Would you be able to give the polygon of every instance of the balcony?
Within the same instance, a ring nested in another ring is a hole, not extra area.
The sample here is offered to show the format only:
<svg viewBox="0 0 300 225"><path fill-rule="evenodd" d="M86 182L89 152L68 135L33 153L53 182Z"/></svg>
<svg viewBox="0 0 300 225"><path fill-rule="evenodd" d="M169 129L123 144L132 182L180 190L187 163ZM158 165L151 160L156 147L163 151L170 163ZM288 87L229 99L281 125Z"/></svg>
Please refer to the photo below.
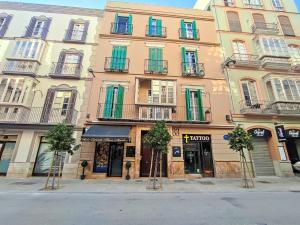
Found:
<svg viewBox="0 0 300 225"><path fill-rule="evenodd" d="M146 36L153 37L157 37L166 38L167 36L167 28L165 27L150 26L146 26L146 33L145 31Z"/></svg>
<svg viewBox="0 0 300 225"><path fill-rule="evenodd" d="M275 35L279 33L279 31L278 24L274 23L269 23L257 22L252 25L252 32L256 34L273 34Z"/></svg>
<svg viewBox="0 0 300 225"><path fill-rule="evenodd" d="M32 76L32 77L36 76L37 71L39 66L39 64L37 61L25 60L8 60L4 65L2 72L3 74L14 75L21 75Z"/></svg>
<svg viewBox="0 0 300 225"><path fill-rule="evenodd" d="M200 39L199 36L199 30L197 29L181 29L180 27L179 32L179 38L182 39L194 40L198 40Z"/></svg>
<svg viewBox="0 0 300 225"><path fill-rule="evenodd" d="M105 60L104 70L107 72L113 72L128 73L129 67L129 62L130 62L129 58L120 58L106 57Z"/></svg>
<svg viewBox="0 0 300 225"><path fill-rule="evenodd" d="M154 60L146 59L145 62L145 74L153 74L166 75L168 72L168 61L166 60Z"/></svg>
<svg viewBox="0 0 300 225"><path fill-rule="evenodd" d="M76 43L84 43L86 39L87 33L87 31L75 30L66 30L66 32L65 37L63 41L65 42Z"/></svg>
<svg viewBox="0 0 300 225"><path fill-rule="evenodd" d="M232 60L236 62L235 63L234 66L237 67L257 68L261 67L260 66L260 61L258 55L245 54L241 54L235 53L237 54L233 54L231 57Z"/></svg>
<svg viewBox="0 0 300 225"><path fill-rule="evenodd" d="M273 56L265 56L260 59L261 60L261 64L263 68L267 69L284 70L286 71L287 70L291 69L291 63L288 56L288 59L287 57Z"/></svg>
<svg viewBox="0 0 300 225"><path fill-rule="evenodd" d="M99 104L98 111L98 119L102 121L120 121L143 122L148 122L159 121L163 120L167 122L178 123L207 123L211 122L211 112L210 108L203 108L204 115L204 119L201 121L196 113L192 120L188 120L187 117L186 106L169 107L165 106L153 106L125 105L122 106L122 111L117 113L114 109L110 110L109 116L106 111L107 107L105 103L102 104ZM119 108L116 104L114 108Z"/></svg>
<svg viewBox="0 0 300 225"><path fill-rule="evenodd" d="M117 34L128 35L132 35L133 26L132 24L124 23L111 23L111 34Z"/></svg>
<svg viewBox="0 0 300 225"><path fill-rule="evenodd" d="M182 65L182 76L191 77L203 77L205 74L204 64L198 63L183 62Z"/></svg>
<svg viewBox="0 0 300 225"><path fill-rule="evenodd" d="M53 62L50 71L49 76L54 78L58 78L65 79L63 78L72 79L80 79L81 69L82 69L82 65L78 63L69 63Z"/></svg>
<svg viewBox="0 0 300 225"><path fill-rule="evenodd" d="M260 3L261 4L257 4L249 2L247 3L248 2L243 3L245 4L245 7L255 9L261 9L265 6L264 5Z"/></svg>
<svg viewBox="0 0 300 225"><path fill-rule="evenodd" d="M284 115L299 115L300 117L300 102L279 101L262 101L254 103L247 102L243 101L241 104L241 113L244 114L263 114Z"/></svg>
<svg viewBox="0 0 300 225"><path fill-rule="evenodd" d="M50 109L48 116L43 116L44 108L42 107L38 107L28 108L23 106L19 106L9 105L5 106L1 105L0 108L0 123L19 124L44 124L53 125L65 122L66 123L71 125L75 125L78 111L74 110L73 112L66 110L66 111L59 108Z"/></svg>
<svg viewBox="0 0 300 225"><path fill-rule="evenodd" d="M291 65L292 66L292 70L295 72L300 72L300 58L296 58L294 57L290 59Z"/></svg>

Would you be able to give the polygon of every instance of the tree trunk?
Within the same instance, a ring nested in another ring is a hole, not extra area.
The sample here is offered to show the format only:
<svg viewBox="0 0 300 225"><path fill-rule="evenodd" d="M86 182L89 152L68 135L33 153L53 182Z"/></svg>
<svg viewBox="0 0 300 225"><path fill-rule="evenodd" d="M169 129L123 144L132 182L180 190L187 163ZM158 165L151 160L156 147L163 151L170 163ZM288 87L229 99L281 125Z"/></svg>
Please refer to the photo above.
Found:
<svg viewBox="0 0 300 225"><path fill-rule="evenodd" d="M63 154L64 153L60 152L61 155L60 156L59 162L58 175L58 189L60 186L60 181L62 169L62 162Z"/></svg>
<svg viewBox="0 0 300 225"><path fill-rule="evenodd" d="M151 177L153 165L154 151L153 147L151 150L151 157L150 168L148 180L147 185L147 187L148 185L150 189Z"/></svg>
<svg viewBox="0 0 300 225"><path fill-rule="evenodd" d="M158 158L159 154L157 151L156 154L155 159L156 157L155 163L154 178L153 185L153 189L156 189L156 184L157 170Z"/></svg>
<svg viewBox="0 0 300 225"><path fill-rule="evenodd" d="M49 188L48 187L49 180L51 175L51 171L52 171L55 160L55 155L54 153L52 160L48 173L47 179L45 185L45 189Z"/></svg>
<svg viewBox="0 0 300 225"><path fill-rule="evenodd" d="M244 182L244 186L245 188L249 188L249 187L246 171L246 166L245 168L247 161L246 163L245 156L243 150L241 152L242 163L243 165Z"/></svg>
<svg viewBox="0 0 300 225"><path fill-rule="evenodd" d="M162 189L162 152L160 152L160 189Z"/></svg>
<svg viewBox="0 0 300 225"><path fill-rule="evenodd" d="M53 172L52 187L52 189L54 189L55 183L56 172L57 166L57 157L58 159L57 155L57 151L55 151L54 156L55 160Z"/></svg>

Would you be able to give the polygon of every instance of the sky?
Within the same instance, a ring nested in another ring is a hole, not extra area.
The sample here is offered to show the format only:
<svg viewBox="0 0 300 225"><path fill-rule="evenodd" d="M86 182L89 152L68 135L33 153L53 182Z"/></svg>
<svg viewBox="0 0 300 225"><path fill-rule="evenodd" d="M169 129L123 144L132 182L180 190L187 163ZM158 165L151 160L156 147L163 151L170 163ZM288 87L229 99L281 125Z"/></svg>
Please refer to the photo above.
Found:
<svg viewBox="0 0 300 225"><path fill-rule="evenodd" d="M98 8L102 9L104 7L106 0L5 0L8 1L26 2L33 3L41 3L48 4L61 5L74 6L90 8ZM193 7L193 6L196 1L197 0L119 0L117 1L125 2L129 2L146 3L162 5L180 7L190 8ZM300 0L295 0L298 6L298 9L300 9ZM283 0L286 1L291 1L289 0Z"/></svg>

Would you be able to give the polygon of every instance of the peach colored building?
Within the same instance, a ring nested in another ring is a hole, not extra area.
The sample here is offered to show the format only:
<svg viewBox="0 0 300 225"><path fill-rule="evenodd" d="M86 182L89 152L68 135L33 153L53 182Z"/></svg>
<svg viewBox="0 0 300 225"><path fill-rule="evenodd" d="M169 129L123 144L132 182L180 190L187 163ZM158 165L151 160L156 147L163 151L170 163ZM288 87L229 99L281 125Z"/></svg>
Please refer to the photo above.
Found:
<svg viewBox="0 0 300 225"><path fill-rule="evenodd" d="M168 154L163 158L163 175L170 178L199 177L238 177L240 172L238 156L228 146L225 135L233 129L233 125L229 121L230 109L229 90L221 66L222 62L220 46L215 28L215 22L212 13L206 11L138 4L111 2L105 8L97 47L92 68L95 76L90 95L86 130L82 137L82 147L80 159L89 161L87 172L88 178L123 177L127 175L126 162L131 161L130 176L136 178L148 176L150 165L150 151L143 143L143 137L156 121L164 120L167 124L169 131L172 136Z"/></svg>

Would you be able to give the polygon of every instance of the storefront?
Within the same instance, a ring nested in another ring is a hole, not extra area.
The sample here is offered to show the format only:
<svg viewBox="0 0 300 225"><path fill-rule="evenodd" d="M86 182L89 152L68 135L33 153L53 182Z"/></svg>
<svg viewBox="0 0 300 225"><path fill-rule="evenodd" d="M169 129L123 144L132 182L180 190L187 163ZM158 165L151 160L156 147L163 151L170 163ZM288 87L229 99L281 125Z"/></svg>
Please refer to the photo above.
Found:
<svg viewBox="0 0 300 225"><path fill-rule="evenodd" d="M5 138L1 140L0 141L0 175L6 175L6 174L8 170L9 164L11 160L13 154L14 148L15 150L16 141L10 140L4 140L9 138Z"/></svg>
<svg viewBox="0 0 300 225"><path fill-rule="evenodd" d="M295 163L300 161L300 129L287 129L285 130L286 136L286 146L289 157L290 160L292 165L296 164ZM296 173L299 173L299 171L298 171L293 167L293 171Z"/></svg>

